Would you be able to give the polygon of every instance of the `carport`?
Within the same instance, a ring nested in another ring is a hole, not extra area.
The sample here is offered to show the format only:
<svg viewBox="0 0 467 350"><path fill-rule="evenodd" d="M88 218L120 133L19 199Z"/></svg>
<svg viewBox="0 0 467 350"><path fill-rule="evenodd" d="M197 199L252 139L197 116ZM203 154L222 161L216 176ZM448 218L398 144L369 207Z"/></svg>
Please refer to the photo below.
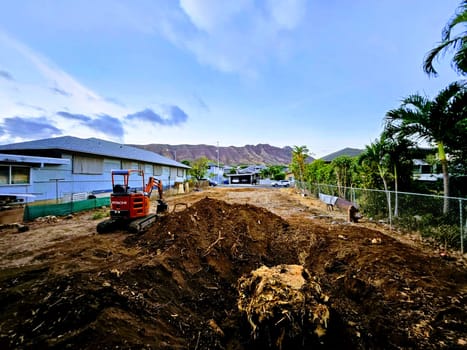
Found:
<svg viewBox="0 0 467 350"><path fill-rule="evenodd" d="M229 180L229 184L234 184L232 185L239 184L255 184L259 182L259 175L256 173L243 173L241 174L225 174L225 176L227 176Z"/></svg>

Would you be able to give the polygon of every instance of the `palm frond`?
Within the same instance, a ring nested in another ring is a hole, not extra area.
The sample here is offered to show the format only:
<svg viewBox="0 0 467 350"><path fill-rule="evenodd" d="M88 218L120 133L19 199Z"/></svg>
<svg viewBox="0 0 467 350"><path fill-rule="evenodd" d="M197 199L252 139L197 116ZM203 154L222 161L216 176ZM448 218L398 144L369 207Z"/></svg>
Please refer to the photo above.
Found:
<svg viewBox="0 0 467 350"><path fill-rule="evenodd" d="M411 110L413 109L421 113L425 113L430 110L431 106L431 101L426 97L419 94L412 94L402 100L402 102L401 107L407 109L407 110Z"/></svg>
<svg viewBox="0 0 467 350"><path fill-rule="evenodd" d="M438 73L433 64L436 58L437 58L444 54L451 49L454 51L454 56L451 62L451 65L455 71L462 75L467 75L467 32L460 33L455 37L451 39L451 35L454 28L462 24L467 24L467 0L463 0L457 10L455 15L450 19L442 31L442 40L438 45L427 53L423 62L423 70L430 76L437 76Z"/></svg>
<svg viewBox="0 0 467 350"><path fill-rule="evenodd" d="M463 1L465 2L459 6L457 13L448 23L444 28L442 32L442 40L445 41L450 40L450 35L453 28L459 24L466 22L467 22L467 1Z"/></svg>
<svg viewBox="0 0 467 350"><path fill-rule="evenodd" d="M434 100L434 106L435 104L438 109L446 109L449 105L449 101L454 97L463 89L461 85L457 82L453 82L445 88L438 93Z"/></svg>
<svg viewBox="0 0 467 350"><path fill-rule="evenodd" d="M452 60L452 65L455 70L461 75L467 75L467 34L463 39L463 41L461 47L455 54Z"/></svg>
<svg viewBox="0 0 467 350"><path fill-rule="evenodd" d="M435 68L434 67L433 63L440 55L443 56L449 49L453 47L454 43L455 40L450 40L439 43L439 45L434 48L427 53L423 62L423 69L426 74L433 76L437 76L438 74Z"/></svg>

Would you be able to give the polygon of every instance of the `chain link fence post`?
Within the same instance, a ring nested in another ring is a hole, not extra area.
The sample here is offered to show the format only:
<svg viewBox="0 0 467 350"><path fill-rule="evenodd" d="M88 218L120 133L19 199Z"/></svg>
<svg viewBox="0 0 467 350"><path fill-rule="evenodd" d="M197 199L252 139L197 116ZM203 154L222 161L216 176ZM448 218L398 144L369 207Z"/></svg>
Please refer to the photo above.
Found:
<svg viewBox="0 0 467 350"><path fill-rule="evenodd" d="M463 221L463 200L461 199L459 199L459 210L460 228L460 237L461 253L463 256L464 252L464 246L463 242L464 238Z"/></svg>

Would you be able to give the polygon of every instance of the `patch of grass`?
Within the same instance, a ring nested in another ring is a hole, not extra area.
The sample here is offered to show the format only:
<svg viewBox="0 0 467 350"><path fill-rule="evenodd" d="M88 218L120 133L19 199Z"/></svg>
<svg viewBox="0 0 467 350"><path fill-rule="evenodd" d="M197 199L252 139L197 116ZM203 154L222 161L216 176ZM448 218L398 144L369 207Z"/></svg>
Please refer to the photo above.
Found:
<svg viewBox="0 0 467 350"><path fill-rule="evenodd" d="M424 237L429 237L433 238L437 241L446 245L452 248L460 248L460 232L459 227L451 225L443 224L443 225L427 227L425 231L422 233Z"/></svg>
<svg viewBox="0 0 467 350"><path fill-rule="evenodd" d="M98 220L109 216L109 213L106 211L96 211L98 212L94 212L91 217L92 220Z"/></svg>

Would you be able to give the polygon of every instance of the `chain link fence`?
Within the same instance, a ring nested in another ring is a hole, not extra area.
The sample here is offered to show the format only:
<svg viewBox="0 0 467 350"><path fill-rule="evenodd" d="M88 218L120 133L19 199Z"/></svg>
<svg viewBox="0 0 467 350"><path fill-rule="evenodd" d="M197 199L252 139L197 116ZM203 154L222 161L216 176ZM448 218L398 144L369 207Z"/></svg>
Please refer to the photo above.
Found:
<svg viewBox="0 0 467 350"><path fill-rule="evenodd" d="M368 219L385 222L391 227L403 231L418 231L423 238L431 238L446 246L457 249L464 253L467 233L467 198L449 197L434 195L357 188L347 187L341 187L325 184L314 184L297 182L296 186L303 192L317 199L320 193L343 198L356 204L361 214Z"/></svg>

